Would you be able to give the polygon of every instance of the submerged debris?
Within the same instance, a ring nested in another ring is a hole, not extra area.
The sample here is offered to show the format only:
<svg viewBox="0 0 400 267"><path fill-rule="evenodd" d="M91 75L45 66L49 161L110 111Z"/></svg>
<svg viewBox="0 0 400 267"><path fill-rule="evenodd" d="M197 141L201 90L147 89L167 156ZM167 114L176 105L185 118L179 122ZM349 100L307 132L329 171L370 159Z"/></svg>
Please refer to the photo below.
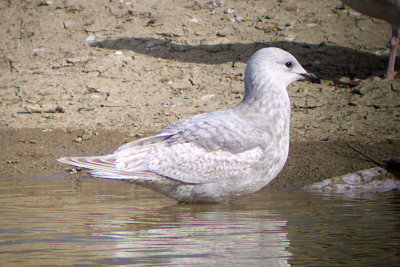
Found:
<svg viewBox="0 0 400 267"><path fill-rule="evenodd" d="M395 177L395 176L385 169L381 167L374 167L374 168L363 170L332 178L323 180L323 181L306 186L303 189L310 192L331 193L336 193L350 196L359 195L365 193L382 193L400 189L400 180Z"/></svg>

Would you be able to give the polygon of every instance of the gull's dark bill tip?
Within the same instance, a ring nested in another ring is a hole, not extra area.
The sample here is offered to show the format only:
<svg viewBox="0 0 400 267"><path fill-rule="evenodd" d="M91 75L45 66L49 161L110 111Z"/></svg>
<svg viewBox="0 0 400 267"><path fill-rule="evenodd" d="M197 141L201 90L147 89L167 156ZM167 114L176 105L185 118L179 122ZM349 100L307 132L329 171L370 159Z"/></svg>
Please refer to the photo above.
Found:
<svg viewBox="0 0 400 267"><path fill-rule="evenodd" d="M320 78L319 78L315 75L311 73L301 73L303 74L299 74L307 80L313 83L317 83L320 84L321 82Z"/></svg>

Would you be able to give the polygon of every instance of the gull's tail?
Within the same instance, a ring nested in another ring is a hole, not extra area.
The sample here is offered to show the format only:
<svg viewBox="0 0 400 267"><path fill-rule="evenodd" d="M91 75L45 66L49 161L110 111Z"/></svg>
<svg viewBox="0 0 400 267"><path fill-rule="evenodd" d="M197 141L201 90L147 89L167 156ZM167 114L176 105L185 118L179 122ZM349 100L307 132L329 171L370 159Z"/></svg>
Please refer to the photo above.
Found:
<svg viewBox="0 0 400 267"><path fill-rule="evenodd" d="M150 173L146 171L137 170L133 171L122 171L117 168L115 156L111 155L106 155L104 156L80 157L62 157L58 159L59 162L71 165L88 170L90 174L98 178L128 180L145 179L149 177Z"/></svg>

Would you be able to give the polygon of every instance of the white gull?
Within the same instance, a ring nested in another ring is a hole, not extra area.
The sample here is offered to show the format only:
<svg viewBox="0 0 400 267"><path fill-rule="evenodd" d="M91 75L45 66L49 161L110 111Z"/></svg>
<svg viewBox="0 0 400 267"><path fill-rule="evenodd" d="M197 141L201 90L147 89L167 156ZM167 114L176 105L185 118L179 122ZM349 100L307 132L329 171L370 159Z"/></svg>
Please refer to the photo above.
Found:
<svg viewBox="0 0 400 267"><path fill-rule="evenodd" d="M307 73L292 54L278 48L269 47L259 50L250 58L245 71L245 96L241 103L228 110L197 115L179 121L163 129L156 135L128 143L118 148L114 153L102 156L82 157L61 157L60 162L88 169L93 176L101 178L126 180L154 190L178 201L186 203L202 202L211 203L231 201L259 190L275 178L282 169L288 156L289 144L290 102L287 87L293 82L306 79L312 82L321 82L313 74Z"/></svg>
<svg viewBox="0 0 400 267"><path fill-rule="evenodd" d="M370 16L388 21L392 26L392 35L389 41L390 45L390 51L388 64L387 69L385 73L385 80L393 80L397 73L394 69L397 50L398 45L399 41L399 35L398 28L400 25L400 0L343 0L343 2L356 10L369 16Z"/></svg>

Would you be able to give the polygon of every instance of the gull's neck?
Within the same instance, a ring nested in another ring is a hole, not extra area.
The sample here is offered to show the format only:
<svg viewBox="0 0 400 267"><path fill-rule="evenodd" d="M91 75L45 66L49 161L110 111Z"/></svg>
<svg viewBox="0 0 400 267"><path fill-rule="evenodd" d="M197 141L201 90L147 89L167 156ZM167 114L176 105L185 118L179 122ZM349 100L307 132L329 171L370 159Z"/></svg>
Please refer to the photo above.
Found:
<svg viewBox="0 0 400 267"><path fill-rule="evenodd" d="M241 103L234 107L233 111L250 123L254 122L259 128L268 128L279 127L284 132L289 133L290 111L290 102L287 90L287 86L278 80L264 79L253 79L245 80L245 95Z"/></svg>

